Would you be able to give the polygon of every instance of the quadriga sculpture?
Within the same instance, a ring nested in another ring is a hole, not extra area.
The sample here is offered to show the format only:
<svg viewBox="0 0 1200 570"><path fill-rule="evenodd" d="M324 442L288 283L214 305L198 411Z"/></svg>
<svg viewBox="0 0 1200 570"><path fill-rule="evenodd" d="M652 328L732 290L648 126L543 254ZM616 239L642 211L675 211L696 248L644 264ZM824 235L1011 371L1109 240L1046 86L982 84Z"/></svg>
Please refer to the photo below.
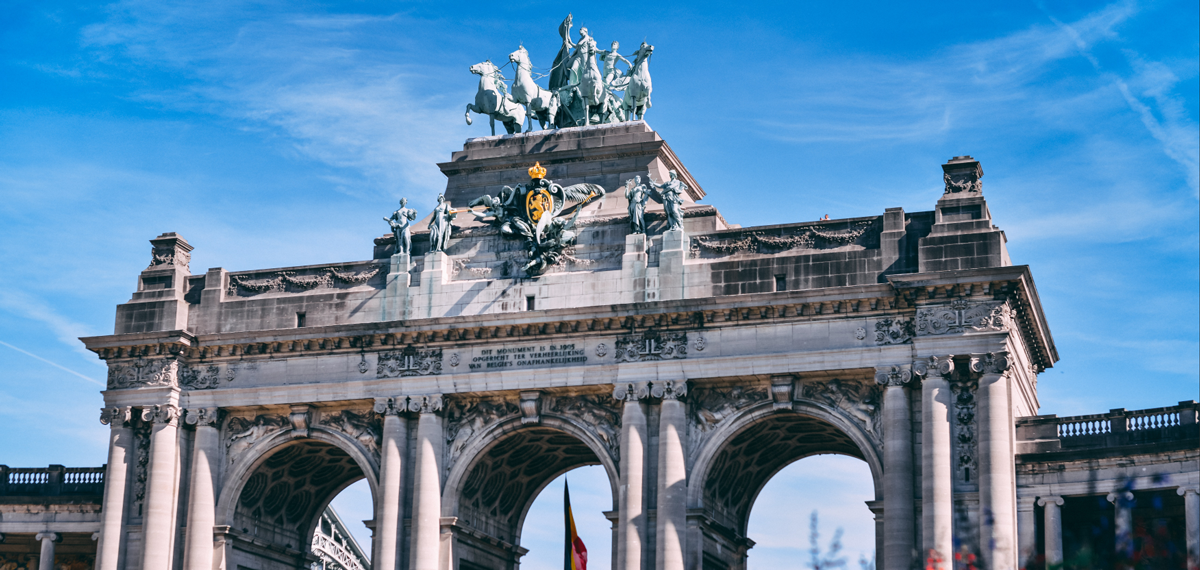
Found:
<svg viewBox="0 0 1200 570"><path fill-rule="evenodd" d="M510 96L504 83L505 79L494 64L489 60L470 66L471 73L481 76L474 102L466 106L465 118L468 125L472 124L471 112L488 115L490 119L491 133L495 135L495 120L500 119L509 134L518 132L526 116L524 107Z"/></svg>

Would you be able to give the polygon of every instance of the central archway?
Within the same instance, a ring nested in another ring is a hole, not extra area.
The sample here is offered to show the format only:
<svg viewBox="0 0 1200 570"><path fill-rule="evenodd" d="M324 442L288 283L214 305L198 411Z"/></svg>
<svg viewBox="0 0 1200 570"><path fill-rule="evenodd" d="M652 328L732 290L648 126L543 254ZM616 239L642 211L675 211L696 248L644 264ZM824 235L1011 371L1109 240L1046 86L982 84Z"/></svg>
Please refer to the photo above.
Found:
<svg viewBox="0 0 1200 570"><path fill-rule="evenodd" d="M523 424L519 417L494 424L474 437L461 454L462 460L452 466L443 497L443 512L454 517L449 529L454 535L449 553L453 566L462 570L513 570L527 551L521 544L520 532L533 501L548 484L560 475L578 467L596 465L604 466L611 488L613 510L617 505L617 474L611 449L588 430L567 418L542 415L537 423Z"/></svg>

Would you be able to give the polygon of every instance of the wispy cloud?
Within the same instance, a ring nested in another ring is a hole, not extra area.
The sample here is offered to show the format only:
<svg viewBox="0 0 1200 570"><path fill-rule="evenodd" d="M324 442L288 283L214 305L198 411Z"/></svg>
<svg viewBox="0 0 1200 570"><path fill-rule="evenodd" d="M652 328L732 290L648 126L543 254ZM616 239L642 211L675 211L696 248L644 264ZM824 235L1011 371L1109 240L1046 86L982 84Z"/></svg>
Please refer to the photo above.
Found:
<svg viewBox="0 0 1200 570"><path fill-rule="evenodd" d="M97 359L80 344L77 338L91 335L91 328L59 314L40 299L20 291L6 288L0 290L0 309L40 323L52 331L59 342L84 357L86 361L103 366ZM7 346L43 360L39 357L13 346L3 343ZM93 380L85 375L79 375L87 379Z"/></svg>
<svg viewBox="0 0 1200 570"><path fill-rule="evenodd" d="M47 359L20 348L0 340L0 345L4 346L33 358L56 368L60 369L94 384L98 385L102 387L106 387L105 383L99 381L91 377L85 375Z"/></svg>

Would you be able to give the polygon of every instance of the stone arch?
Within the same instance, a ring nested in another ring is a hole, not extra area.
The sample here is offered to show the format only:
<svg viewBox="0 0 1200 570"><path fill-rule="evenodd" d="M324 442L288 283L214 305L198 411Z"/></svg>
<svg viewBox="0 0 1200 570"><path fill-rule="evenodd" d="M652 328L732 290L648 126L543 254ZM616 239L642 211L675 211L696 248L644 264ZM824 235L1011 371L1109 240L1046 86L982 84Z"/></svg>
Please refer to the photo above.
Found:
<svg viewBox="0 0 1200 570"><path fill-rule="evenodd" d="M871 471L875 498L882 499L883 483L882 461L874 440L861 426L833 408L813 401L798 400L788 409L777 410L771 402L760 403L738 412L717 428L703 445L690 472L688 480L688 508L703 509L708 518L744 537L751 508L758 495L773 476L788 465L806 457L823 453L834 453L858 458L867 463ZM815 432L827 436L816 441L810 437ZM752 443L763 448L752 452L746 447Z"/></svg>
<svg viewBox="0 0 1200 570"><path fill-rule="evenodd" d="M239 557L258 560L271 559L284 563L300 562L308 555L313 536L325 507L345 488L361 479L367 479L375 506L378 498L377 460L364 451L358 443L341 432L320 427L310 427L306 437L296 437L295 431L284 429L265 435L237 458L226 472L217 505L216 523L230 526L233 540L255 538L257 543L271 545L266 548L227 550ZM238 560L230 560L229 567L237 567Z"/></svg>
<svg viewBox="0 0 1200 570"><path fill-rule="evenodd" d="M613 499L613 509L617 509L619 478L616 461L605 444L574 418L542 414L537 423L523 424L520 417L512 417L492 424L473 437L447 475L442 500L443 515L457 517L457 529L462 533L488 537L492 545L481 550L476 540L471 550L455 547L453 557L463 557L481 567L510 568L519 556L520 534L525 518L535 499L553 479L572 469L588 465L602 465L608 476Z"/></svg>

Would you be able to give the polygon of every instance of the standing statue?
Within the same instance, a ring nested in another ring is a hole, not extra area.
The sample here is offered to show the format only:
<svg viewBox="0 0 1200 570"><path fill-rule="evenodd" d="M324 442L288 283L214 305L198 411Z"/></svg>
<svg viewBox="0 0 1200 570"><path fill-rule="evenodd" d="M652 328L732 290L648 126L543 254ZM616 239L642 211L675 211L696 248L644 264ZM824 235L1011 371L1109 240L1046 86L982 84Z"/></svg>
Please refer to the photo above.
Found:
<svg viewBox="0 0 1200 570"><path fill-rule="evenodd" d="M679 180L676 170L670 170L670 180L663 183L656 183L651 176L650 185L654 190L655 198L664 205L668 223L668 231L682 231L682 194L689 188L686 184Z"/></svg>
<svg viewBox="0 0 1200 570"><path fill-rule="evenodd" d="M467 104L465 118L468 125L472 124L471 112L489 115L492 135L495 135L495 120L500 119L509 134L517 133L525 121L525 109L509 95L503 77L496 66L488 60L469 67L470 72L480 76L479 82L474 104Z"/></svg>
<svg viewBox="0 0 1200 570"><path fill-rule="evenodd" d="M383 218L390 224L396 243L395 254L409 255L411 251L411 223L417 219L417 214L416 210L407 208L407 198L401 198L400 203L400 209L396 210L390 218Z"/></svg>
<svg viewBox="0 0 1200 570"><path fill-rule="evenodd" d="M438 200L438 205L434 208L429 226L430 234L430 252L440 252L445 250L449 243L453 226L451 222L457 216L456 212L452 211L450 203L445 199L444 195L439 195Z"/></svg>
<svg viewBox="0 0 1200 570"><path fill-rule="evenodd" d="M644 215L646 202L649 197L646 186L642 184L640 176L635 176L635 178L626 181L626 187L625 196L628 202L628 209L630 221L630 234L644 234L645 230Z"/></svg>
<svg viewBox="0 0 1200 570"><path fill-rule="evenodd" d="M541 88L532 77L532 65L526 49L522 46L509 55L509 61L516 65L516 75L512 89L512 97L516 102L526 106L529 125L527 132L532 131L532 120L536 118L544 131L547 124L555 124L559 103L557 95L553 91Z"/></svg>
<svg viewBox="0 0 1200 570"><path fill-rule="evenodd" d="M618 53L619 41L613 41L610 50L601 50L597 52L600 58L604 63L602 74L605 84L609 86L612 90L618 91L623 89L625 84L628 83L628 78L622 78L623 73L616 67L618 60L623 62L632 69L633 65L624 57Z"/></svg>
<svg viewBox="0 0 1200 570"><path fill-rule="evenodd" d="M649 68L649 61L654 49L652 45L643 42L638 50L631 55L635 58L630 70L628 84L625 90L622 105L624 112L627 117L639 120L643 118L646 111L652 106L651 102L652 84Z"/></svg>
<svg viewBox="0 0 1200 570"><path fill-rule="evenodd" d="M569 82L569 74L567 68L570 57L570 50L574 45L570 39L570 30L572 26L572 15L570 13L559 26L559 34L562 39L562 44L558 53L553 61L549 82L549 90L555 92L567 86Z"/></svg>

